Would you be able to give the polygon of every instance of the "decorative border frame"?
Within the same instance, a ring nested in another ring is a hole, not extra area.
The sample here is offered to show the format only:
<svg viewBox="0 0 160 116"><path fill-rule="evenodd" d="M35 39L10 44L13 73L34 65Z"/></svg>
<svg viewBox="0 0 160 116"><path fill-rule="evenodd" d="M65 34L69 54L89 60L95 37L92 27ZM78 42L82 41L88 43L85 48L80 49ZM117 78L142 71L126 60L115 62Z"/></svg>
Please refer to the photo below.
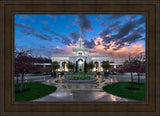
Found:
<svg viewBox="0 0 160 116"><path fill-rule="evenodd" d="M160 63L159 59L160 41L159 35L160 31L159 29L160 23L159 25L160 16L159 18L160 10L160 4L158 0L125 1L109 0L104 1L90 0L81 0L74 1L60 0L62 1L54 0L46 0L45 2L41 0L37 1L15 0L10 1L6 0L2 0L1 3L1 15L0 21L1 25L0 54L0 72L0 98L1 110L0 108L1 115L63 115L150 115L160 115L160 103L159 86L160 82L159 77L160 77L159 70ZM101 103L81 102L59 103L54 102L46 103L23 103L13 102L13 89L14 59L13 55L14 47L14 30L13 32L14 24L13 25L14 20L13 17L15 13L30 13L34 14L41 13L54 13L52 12L60 14L60 13L64 14L68 13L75 14L83 14L85 13L90 14L94 13L95 14L100 13L105 14L111 14L126 13L133 14L138 13L143 13L147 16L146 27L146 44L147 66L147 99L145 102L135 103L127 102L129 103L115 103L111 102Z"/></svg>

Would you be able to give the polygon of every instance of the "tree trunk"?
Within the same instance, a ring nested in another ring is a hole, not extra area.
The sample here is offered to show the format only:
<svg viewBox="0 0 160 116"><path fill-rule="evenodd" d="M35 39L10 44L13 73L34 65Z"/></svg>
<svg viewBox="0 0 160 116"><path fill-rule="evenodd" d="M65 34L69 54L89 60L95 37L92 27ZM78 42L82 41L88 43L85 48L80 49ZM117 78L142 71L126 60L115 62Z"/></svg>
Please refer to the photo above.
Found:
<svg viewBox="0 0 160 116"><path fill-rule="evenodd" d="M16 73L17 78L16 80L16 84L18 87L18 73Z"/></svg>
<svg viewBox="0 0 160 116"><path fill-rule="evenodd" d="M140 76L138 72L138 84L140 84Z"/></svg>
<svg viewBox="0 0 160 116"><path fill-rule="evenodd" d="M20 91L23 92L23 81L24 73L22 73L21 86L21 87Z"/></svg>
<svg viewBox="0 0 160 116"><path fill-rule="evenodd" d="M133 88L133 75L131 71L131 88Z"/></svg>

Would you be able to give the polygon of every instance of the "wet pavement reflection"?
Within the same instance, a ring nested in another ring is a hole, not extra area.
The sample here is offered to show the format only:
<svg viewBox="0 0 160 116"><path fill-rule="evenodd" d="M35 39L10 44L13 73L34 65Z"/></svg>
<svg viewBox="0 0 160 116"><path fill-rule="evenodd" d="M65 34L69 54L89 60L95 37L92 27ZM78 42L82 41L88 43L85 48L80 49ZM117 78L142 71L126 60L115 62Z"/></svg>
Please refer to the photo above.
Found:
<svg viewBox="0 0 160 116"><path fill-rule="evenodd" d="M112 76L96 75L96 77L98 80L94 83L71 83L63 82L64 75L62 76L59 75L58 77L53 77L42 82L43 84L52 85L57 87L57 90L54 92L48 95L38 99L31 101L34 102L48 102L46 101L53 102L65 102L76 101L81 102L85 101L94 102L115 102L138 102L135 100L133 100L120 97L113 95L104 91L103 91L102 87L113 83L124 81L130 81L130 78L117 78L116 76Z"/></svg>

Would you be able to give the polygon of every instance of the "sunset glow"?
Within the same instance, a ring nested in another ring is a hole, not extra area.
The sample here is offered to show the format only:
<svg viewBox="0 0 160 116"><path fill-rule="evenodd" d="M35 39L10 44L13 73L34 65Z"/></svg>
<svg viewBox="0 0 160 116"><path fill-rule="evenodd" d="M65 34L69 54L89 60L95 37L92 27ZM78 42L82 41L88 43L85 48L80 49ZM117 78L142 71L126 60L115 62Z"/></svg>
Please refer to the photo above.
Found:
<svg viewBox="0 0 160 116"><path fill-rule="evenodd" d="M89 50L89 55L107 55L115 60L123 60L129 56L127 55L135 55L145 51L145 15L15 15L15 45L17 49L21 48L26 49L31 49L34 55L38 55L48 57L50 58L53 55L61 55L63 54L68 55L72 55L72 49L78 47L78 39L80 36L80 27L81 29L81 35L84 43L83 46Z"/></svg>

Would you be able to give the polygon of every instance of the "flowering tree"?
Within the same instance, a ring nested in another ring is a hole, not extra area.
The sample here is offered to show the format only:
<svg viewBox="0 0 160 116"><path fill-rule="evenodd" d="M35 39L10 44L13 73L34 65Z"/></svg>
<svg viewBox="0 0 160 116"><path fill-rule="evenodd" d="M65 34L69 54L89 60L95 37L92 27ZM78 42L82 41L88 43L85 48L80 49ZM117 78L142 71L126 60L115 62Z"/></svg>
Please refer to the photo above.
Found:
<svg viewBox="0 0 160 116"><path fill-rule="evenodd" d="M130 72L131 74L131 89L134 89L133 84L134 84L133 81L133 72L135 72L137 67L137 62L136 57L133 57L129 56L128 60L125 61L123 66L123 70L127 72Z"/></svg>
<svg viewBox="0 0 160 116"><path fill-rule="evenodd" d="M18 74L21 73L21 86L20 91L23 92L23 84L24 74L30 72L32 72L33 67L34 67L32 63L32 59L33 60L31 56L31 51L29 50L26 51L22 50L21 51L15 50L15 72L17 75L17 84L18 82Z"/></svg>
<svg viewBox="0 0 160 116"><path fill-rule="evenodd" d="M138 80L138 84L140 84L140 73L145 73L145 58L143 54L144 53L139 53L141 54L136 57L137 65L135 71L136 73L137 71Z"/></svg>
<svg viewBox="0 0 160 116"><path fill-rule="evenodd" d="M111 67L109 68L109 72L111 72L112 74L117 70L115 68Z"/></svg>
<svg viewBox="0 0 160 116"><path fill-rule="evenodd" d="M117 71L115 72L124 73L126 72L126 70L124 66L120 66L122 67L119 67L115 69Z"/></svg>
<svg viewBox="0 0 160 116"><path fill-rule="evenodd" d="M15 58L15 72L17 73L21 73L21 87L20 91L23 92L23 84L24 74L30 72L32 72L33 67L34 67L32 63L31 64L31 60L29 56L27 56L23 55L25 56L21 55Z"/></svg>

